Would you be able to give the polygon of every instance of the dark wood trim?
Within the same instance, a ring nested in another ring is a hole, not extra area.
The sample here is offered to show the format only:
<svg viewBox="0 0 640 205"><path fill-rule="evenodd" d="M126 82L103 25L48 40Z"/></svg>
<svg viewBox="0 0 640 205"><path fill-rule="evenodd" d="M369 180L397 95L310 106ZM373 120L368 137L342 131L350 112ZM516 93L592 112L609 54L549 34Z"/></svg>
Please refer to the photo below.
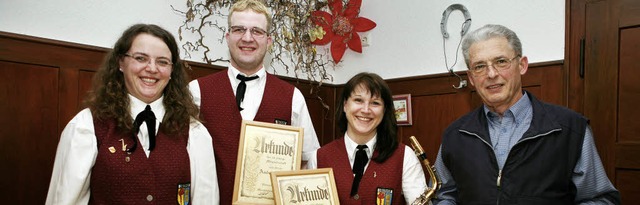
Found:
<svg viewBox="0 0 640 205"><path fill-rule="evenodd" d="M580 62L581 58L581 41L585 40L585 18L586 0L566 0L565 8L566 12L565 28L565 56L564 58L566 62L564 66L565 86L562 86L567 90L572 90L564 97L566 103L570 109L580 113L584 113L584 79L579 75L580 71L580 65L585 62Z"/></svg>
<svg viewBox="0 0 640 205"><path fill-rule="evenodd" d="M437 78L456 77L455 76L449 73L440 73L436 74L433 74L414 76L395 78L393 78L385 79L386 82L391 83L397 81L406 81L417 80L422 79ZM547 61L543 62L529 63L529 67L542 67L556 65L560 65L564 64L565 60L557 60L553 61ZM466 71L456 71L455 73L463 77L467 75Z"/></svg>
<svg viewBox="0 0 640 205"><path fill-rule="evenodd" d="M102 47L94 46L83 44L69 42L57 40L45 38L33 36L0 31L0 37L10 39L22 41L26 42L30 42L37 43L43 45L52 45L58 47L64 47L76 49L93 51L102 52L108 52L110 49Z"/></svg>

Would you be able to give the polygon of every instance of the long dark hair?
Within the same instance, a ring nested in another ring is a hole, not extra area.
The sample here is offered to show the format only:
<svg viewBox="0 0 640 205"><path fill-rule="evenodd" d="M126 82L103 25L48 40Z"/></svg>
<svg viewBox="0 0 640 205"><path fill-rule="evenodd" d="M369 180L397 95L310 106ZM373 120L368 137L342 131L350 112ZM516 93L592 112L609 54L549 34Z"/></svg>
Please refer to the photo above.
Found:
<svg viewBox="0 0 640 205"><path fill-rule="evenodd" d="M370 92L371 96L378 96L383 100L384 106L384 114L380 124L376 127L377 135L376 148L379 154L371 159L379 163L386 161L396 149L398 144L397 135L397 121L396 121L392 95L390 90L387 84L378 74L363 72L354 76L346 83L337 107L338 126L342 132L346 132L348 123L344 109L344 104L349 98L354 90L360 86Z"/></svg>
<svg viewBox="0 0 640 205"><path fill-rule="evenodd" d="M188 129L192 118L198 120L198 108L193 102L193 98L187 86L189 80L188 75L181 61L178 47L175 39L172 34L157 25L149 24L137 24L128 28L116 42L113 49L107 55L103 63L93 78L92 87L91 91L85 99L85 103L91 110L93 117L101 120L114 119L118 130L123 131L131 131L133 119L130 113L130 103L123 73L119 71L119 62L130 49L134 39L140 34L145 33L162 39L169 48L171 55L171 59L173 63L171 77L163 92L163 102L166 112L161 125L160 130L166 133L172 134Z"/></svg>

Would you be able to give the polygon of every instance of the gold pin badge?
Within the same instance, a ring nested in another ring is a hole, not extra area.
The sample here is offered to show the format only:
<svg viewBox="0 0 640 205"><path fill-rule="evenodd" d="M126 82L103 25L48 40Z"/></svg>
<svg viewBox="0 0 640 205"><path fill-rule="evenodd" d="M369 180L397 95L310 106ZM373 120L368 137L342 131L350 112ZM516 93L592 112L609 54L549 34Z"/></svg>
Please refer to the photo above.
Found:
<svg viewBox="0 0 640 205"><path fill-rule="evenodd" d="M130 162L130 158L128 155L126 158L125 156L125 161L128 162Z"/></svg>
<svg viewBox="0 0 640 205"><path fill-rule="evenodd" d="M117 141L121 141L122 145L122 151L126 151L127 150L126 146L127 148L127 143L126 145L123 139L121 139Z"/></svg>
<svg viewBox="0 0 640 205"><path fill-rule="evenodd" d="M116 149L112 146L107 149L111 152L109 153L115 153L116 151Z"/></svg>

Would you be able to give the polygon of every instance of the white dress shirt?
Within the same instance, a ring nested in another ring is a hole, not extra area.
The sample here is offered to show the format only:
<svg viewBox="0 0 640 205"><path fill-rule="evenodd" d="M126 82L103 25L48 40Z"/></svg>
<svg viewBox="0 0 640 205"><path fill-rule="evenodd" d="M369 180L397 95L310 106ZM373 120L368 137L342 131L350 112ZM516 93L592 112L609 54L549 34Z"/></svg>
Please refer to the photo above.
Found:
<svg viewBox="0 0 640 205"><path fill-rule="evenodd" d="M405 145L402 175L402 185L403 193L406 203L410 204L422 194L427 187L426 183L426 179L420 162L412 149ZM354 162L358 144L349 138L345 132L344 140L346 149L350 164L353 169ZM374 137L366 143L367 147L365 150L370 161L373 154L372 150L375 150L375 148L377 137ZM311 158L307 164L309 169L317 169L317 150L311 154ZM367 163L364 170L366 171L370 163Z"/></svg>
<svg viewBox="0 0 640 205"><path fill-rule="evenodd" d="M63 131L57 149L51 181L48 192L46 204L88 204L90 196L90 186L91 170L95 163L98 154L97 143L91 111L87 108L78 113L67 125ZM186 148L189 154L191 178L191 199L196 204L219 204L219 194L215 161L211 137L204 125L194 120L190 125L189 132L189 137ZM149 137L146 123L143 123L137 136L143 149L148 158L149 155ZM156 127L158 127L163 118L165 111L162 103L163 97L149 104L156 117ZM129 95L131 106L131 115L135 116L146 108L147 104L134 97Z"/></svg>
<svg viewBox="0 0 640 205"><path fill-rule="evenodd" d="M302 154L302 161L308 161L311 153L320 147L318 139L312 123L304 97L300 91L294 87L294 92L292 100L291 126L300 127L304 128L304 134ZM240 113L243 120L253 120L258 112L263 96L266 84L266 72L264 67L257 72L252 76L259 76L259 78L251 81L246 81L246 90L244 99L240 106L244 109ZM227 72L234 95L240 81L235 77L239 74L249 77L232 66L230 64ZM195 104L199 106L201 105L201 95L199 83L195 80L189 83L189 88L193 96ZM233 108L229 105L229 109Z"/></svg>

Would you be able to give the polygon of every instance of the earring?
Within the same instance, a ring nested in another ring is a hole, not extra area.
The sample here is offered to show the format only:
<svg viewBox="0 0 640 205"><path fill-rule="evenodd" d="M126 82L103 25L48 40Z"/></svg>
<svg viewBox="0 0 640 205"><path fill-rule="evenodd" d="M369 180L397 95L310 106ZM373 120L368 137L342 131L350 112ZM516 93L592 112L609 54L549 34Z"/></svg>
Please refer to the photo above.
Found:
<svg viewBox="0 0 640 205"><path fill-rule="evenodd" d="M121 68L118 69L122 72L123 72L123 69Z"/></svg>

